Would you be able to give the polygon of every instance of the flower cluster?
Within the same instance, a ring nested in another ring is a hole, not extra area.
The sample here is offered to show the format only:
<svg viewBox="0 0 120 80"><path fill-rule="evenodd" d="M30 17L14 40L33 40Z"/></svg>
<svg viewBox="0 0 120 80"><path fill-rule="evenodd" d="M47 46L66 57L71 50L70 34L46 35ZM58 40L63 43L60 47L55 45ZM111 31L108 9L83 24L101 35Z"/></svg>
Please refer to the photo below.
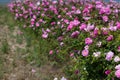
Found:
<svg viewBox="0 0 120 80"><path fill-rule="evenodd" d="M58 0L53 1L49 0L43 0L34 2L27 0L26 0L22 2L13 2L8 5L11 12L15 17L15 19L20 21L24 23L22 24L28 27L25 28L30 28L44 39L48 39L52 41L54 41L53 40L57 42L57 45L55 46L55 50L50 50L49 54L53 57L59 57L59 59L64 60L69 58L67 57L69 57L73 65L69 65L73 67L72 68L71 75L69 76L74 77L74 80L79 78L88 79L103 79L108 78L106 79L116 78L120 78L120 64L119 66L120 60L120 36L120 4L114 1L108 2L98 1L92 0L94 1L73 0ZM74 73L77 69L78 72L75 76Z"/></svg>

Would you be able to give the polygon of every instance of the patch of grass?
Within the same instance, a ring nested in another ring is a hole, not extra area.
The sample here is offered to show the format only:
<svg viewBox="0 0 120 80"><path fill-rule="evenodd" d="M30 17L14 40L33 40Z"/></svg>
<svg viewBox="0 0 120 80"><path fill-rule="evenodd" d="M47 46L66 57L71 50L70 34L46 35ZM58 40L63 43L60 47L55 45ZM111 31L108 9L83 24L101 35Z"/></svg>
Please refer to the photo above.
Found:
<svg viewBox="0 0 120 80"><path fill-rule="evenodd" d="M26 59L27 59L28 63L29 62L35 61L34 65L40 66L48 62L48 58L47 57L48 53L47 53L49 49L49 47L47 47L47 44L49 44L44 41L40 40L42 44L41 44L37 41L33 41L35 40L34 38L30 44L32 45L28 47L28 44L26 48L27 50L25 51L30 53L29 54ZM29 42L28 41L28 43L29 43Z"/></svg>
<svg viewBox="0 0 120 80"><path fill-rule="evenodd" d="M1 52L4 53L9 53L9 46L7 40L4 40L2 43L1 48Z"/></svg>
<svg viewBox="0 0 120 80"><path fill-rule="evenodd" d="M3 57L1 55L0 60L0 79L2 79L4 74L4 68L3 70L4 66L3 61Z"/></svg>
<svg viewBox="0 0 120 80"><path fill-rule="evenodd" d="M10 30L13 30L14 26L15 28L16 22L14 19L13 15L10 13L8 8L6 7L8 6L1 6L0 4L0 25L9 25Z"/></svg>
<svg viewBox="0 0 120 80"><path fill-rule="evenodd" d="M19 35L16 36L16 41L18 44L22 44L23 42L23 36Z"/></svg>

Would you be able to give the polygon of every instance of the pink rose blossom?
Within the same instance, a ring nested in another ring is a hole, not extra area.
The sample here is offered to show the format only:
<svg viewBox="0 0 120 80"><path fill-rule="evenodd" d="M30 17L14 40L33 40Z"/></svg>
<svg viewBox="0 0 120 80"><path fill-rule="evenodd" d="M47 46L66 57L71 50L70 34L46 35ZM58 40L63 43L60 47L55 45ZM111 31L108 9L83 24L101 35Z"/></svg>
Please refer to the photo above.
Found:
<svg viewBox="0 0 120 80"><path fill-rule="evenodd" d="M72 24L74 26L76 26L80 24L80 21L76 20L72 21L69 23Z"/></svg>
<svg viewBox="0 0 120 80"><path fill-rule="evenodd" d="M109 75L111 72L111 70L106 70L105 73L107 75Z"/></svg>
<svg viewBox="0 0 120 80"><path fill-rule="evenodd" d="M108 35L108 28L103 27L102 29L101 29L104 35Z"/></svg>
<svg viewBox="0 0 120 80"><path fill-rule="evenodd" d="M113 35L111 35L107 37L107 41L112 41L113 39Z"/></svg>
<svg viewBox="0 0 120 80"><path fill-rule="evenodd" d="M117 29L117 26L111 26L110 25L109 30L114 31L118 30Z"/></svg>
<svg viewBox="0 0 120 80"><path fill-rule="evenodd" d="M84 56L88 56L89 54L89 53L88 49L84 49L82 52L83 57Z"/></svg>
<svg viewBox="0 0 120 80"><path fill-rule="evenodd" d="M88 26L84 23L82 23L80 27L79 26L80 30L83 30Z"/></svg>
<svg viewBox="0 0 120 80"><path fill-rule="evenodd" d="M37 27L41 26L40 25L37 21L36 26Z"/></svg>
<svg viewBox="0 0 120 80"><path fill-rule="evenodd" d="M48 33L43 33L42 36L42 38L46 39L47 37L48 39Z"/></svg>
<svg viewBox="0 0 120 80"><path fill-rule="evenodd" d="M31 72L34 73L37 71L34 69L32 69Z"/></svg>
<svg viewBox="0 0 120 80"><path fill-rule="evenodd" d="M46 32L50 33L48 32L50 32L52 31L48 28L47 27Z"/></svg>
<svg viewBox="0 0 120 80"><path fill-rule="evenodd" d="M73 25L69 24L67 28L67 31L70 31L73 27Z"/></svg>
<svg viewBox="0 0 120 80"><path fill-rule="evenodd" d="M76 31L72 33L71 36L73 38L74 38L78 37L79 33L79 31Z"/></svg>
<svg viewBox="0 0 120 80"><path fill-rule="evenodd" d="M85 31L89 31L88 32L94 29L95 26L92 24L93 25L89 24L88 24L86 29L85 27Z"/></svg>
<svg viewBox="0 0 120 80"><path fill-rule="evenodd" d="M115 69L120 70L120 64L119 64L115 66Z"/></svg>
<svg viewBox="0 0 120 80"><path fill-rule="evenodd" d="M52 55L53 54L53 50L50 50L49 54Z"/></svg>
<svg viewBox="0 0 120 80"><path fill-rule="evenodd" d="M86 38L85 40L85 44L88 45L92 44L93 42L94 41L90 38Z"/></svg>
<svg viewBox="0 0 120 80"><path fill-rule="evenodd" d="M75 14L80 14L82 12L79 10L80 9L76 10Z"/></svg>
<svg viewBox="0 0 120 80"><path fill-rule="evenodd" d="M118 52L120 52L120 46L118 46Z"/></svg>
<svg viewBox="0 0 120 80"><path fill-rule="evenodd" d="M93 33L95 34L93 35L98 35L98 30L99 32L98 28L95 28Z"/></svg>
<svg viewBox="0 0 120 80"><path fill-rule="evenodd" d="M106 60L108 61L112 60L112 58L114 55L115 54L111 51L107 53L106 54Z"/></svg>
<svg viewBox="0 0 120 80"><path fill-rule="evenodd" d="M87 45L83 48L85 49L89 49L89 46Z"/></svg>
<svg viewBox="0 0 120 80"><path fill-rule="evenodd" d="M73 57L74 55L74 53L70 53L70 57Z"/></svg>
<svg viewBox="0 0 120 80"><path fill-rule="evenodd" d="M120 79L120 69L118 70L116 70L115 75L116 77Z"/></svg>
<svg viewBox="0 0 120 80"><path fill-rule="evenodd" d="M116 23L117 29L120 29L120 22L118 22Z"/></svg>
<svg viewBox="0 0 120 80"><path fill-rule="evenodd" d="M108 16L104 16L102 17L103 21L107 22L108 20Z"/></svg>
<svg viewBox="0 0 120 80"><path fill-rule="evenodd" d="M63 36L60 36L56 39L60 42L63 41Z"/></svg>

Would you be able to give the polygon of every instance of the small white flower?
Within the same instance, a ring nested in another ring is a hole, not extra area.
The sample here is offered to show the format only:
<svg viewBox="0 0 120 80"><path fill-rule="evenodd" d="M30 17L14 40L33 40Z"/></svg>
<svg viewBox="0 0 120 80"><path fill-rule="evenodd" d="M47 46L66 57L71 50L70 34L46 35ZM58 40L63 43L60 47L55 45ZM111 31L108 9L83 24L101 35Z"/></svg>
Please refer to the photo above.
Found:
<svg viewBox="0 0 120 80"><path fill-rule="evenodd" d="M120 61L120 57L118 56L117 55L114 59L115 62L119 62Z"/></svg>
<svg viewBox="0 0 120 80"><path fill-rule="evenodd" d="M100 57L101 52L95 52L93 53L94 57Z"/></svg>
<svg viewBox="0 0 120 80"><path fill-rule="evenodd" d="M58 80L59 79L55 77L54 80Z"/></svg>
<svg viewBox="0 0 120 80"><path fill-rule="evenodd" d="M64 44L64 42L62 42L61 41L60 46L63 46Z"/></svg>
<svg viewBox="0 0 120 80"><path fill-rule="evenodd" d="M115 66L115 69L120 69L120 64L119 64Z"/></svg>
<svg viewBox="0 0 120 80"><path fill-rule="evenodd" d="M59 25L60 23L58 20L57 24Z"/></svg>
<svg viewBox="0 0 120 80"><path fill-rule="evenodd" d="M61 80L68 80L64 77L62 77Z"/></svg>
<svg viewBox="0 0 120 80"><path fill-rule="evenodd" d="M38 7L40 5L40 1L38 1L37 4Z"/></svg>
<svg viewBox="0 0 120 80"><path fill-rule="evenodd" d="M84 69L85 70L86 70L85 66Z"/></svg>
<svg viewBox="0 0 120 80"><path fill-rule="evenodd" d="M99 47L101 47L102 42L100 40L96 45Z"/></svg>
<svg viewBox="0 0 120 80"><path fill-rule="evenodd" d="M34 73L37 71L34 69L32 69L31 72Z"/></svg>

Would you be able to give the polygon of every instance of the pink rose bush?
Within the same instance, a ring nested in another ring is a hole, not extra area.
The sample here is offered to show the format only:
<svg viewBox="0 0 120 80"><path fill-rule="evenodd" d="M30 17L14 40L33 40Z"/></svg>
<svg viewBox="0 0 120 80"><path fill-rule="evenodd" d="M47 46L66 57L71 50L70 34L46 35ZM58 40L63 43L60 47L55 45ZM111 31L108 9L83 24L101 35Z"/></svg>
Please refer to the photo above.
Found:
<svg viewBox="0 0 120 80"><path fill-rule="evenodd" d="M10 11L18 22L21 23L18 25L26 26L22 29L29 29L39 37L40 37L44 40L45 40L52 44L47 44L51 46L52 46L50 51L48 51L49 56L55 61L59 63L62 63L66 61L70 62L66 66L65 72L70 80L92 80L96 79L97 80L101 79L102 80L106 79L110 80L114 78L119 80L120 76L120 70L119 66L120 62L120 3L118 3L114 1L107 2L96 0L89 1L89 0L85 1L81 0L59 0L55 1L49 0L34 1L30 0L23 0L25 1L13 2L8 5ZM79 73L75 74L75 71L79 71Z"/></svg>

